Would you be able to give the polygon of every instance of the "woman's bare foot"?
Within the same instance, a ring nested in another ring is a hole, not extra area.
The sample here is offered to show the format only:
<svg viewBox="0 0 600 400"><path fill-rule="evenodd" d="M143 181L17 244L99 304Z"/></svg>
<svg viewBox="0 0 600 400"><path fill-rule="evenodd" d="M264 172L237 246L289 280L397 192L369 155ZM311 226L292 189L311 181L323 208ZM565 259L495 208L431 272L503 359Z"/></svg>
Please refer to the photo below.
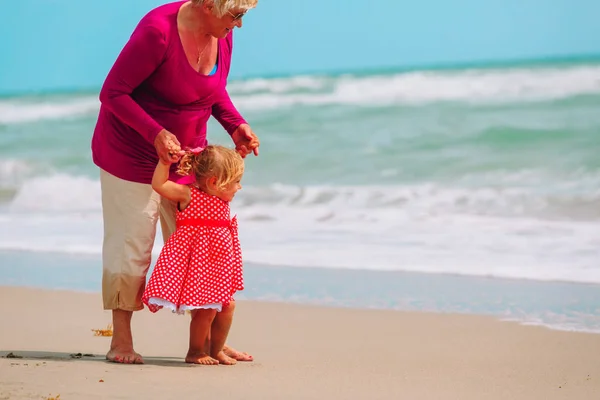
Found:
<svg viewBox="0 0 600 400"><path fill-rule="evenodd" d="M113 335L111 340L110 349L106 355L106 359L112 362L126 364L143 364L144 362L142 356L134 351L131 327L131 320L133 312L117 309L112 311L113 331Z"/></svg>
<svg viewBox="0 0 600 400"><path fill-rule="evenodd" d="M253 361L253 356L245 352L240 352L226 345L223 348L222 352L229 357L234 359L238 361L246 362L250 362Z"/></svg>
<svg viewBox="0 0 600 400"><path fill-rule="evenodd" d="M113 348L106 354L106 359L111 362L126 364L143 364L144 362L142 356L134 351L133 348L129 349L125 349Z"/></svg>
<svg viewBox="0 0 600 400"><path fill-rule="evenodd" d="M234 365L238 362L233 358L228 356L222 351L221 351L215 355L214 356L215 360L216 358L220 364L227 365Z"/></svg>
<svg viewBox="0 0 600 400"><path fill-rule="evenodd" d="M186 364L187 363L205 365L219 365L219 360L215 359L204 353L201 353L191 354L189 352L185 359Z"/></svg>

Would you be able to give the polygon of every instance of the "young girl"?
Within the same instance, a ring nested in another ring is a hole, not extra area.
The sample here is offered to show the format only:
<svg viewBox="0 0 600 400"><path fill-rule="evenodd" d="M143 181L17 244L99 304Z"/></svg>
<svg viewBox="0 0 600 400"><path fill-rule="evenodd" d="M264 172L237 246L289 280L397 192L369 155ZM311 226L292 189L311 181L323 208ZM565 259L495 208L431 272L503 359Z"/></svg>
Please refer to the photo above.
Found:
<svg viewBox="0 0 600 400"><path fill-rule="evenodd" d="M160 160L156 167L152 182L153 189L162 196L177 203L176 230L165 244L157 261L142 298L144 302L153 313L164 307L181 314L191 310L190 339L186 362L206 365L235 364L235 360L224 354L223 347L229 331L233 309L230 304L236 291L243 290L242 262L236 218L231 219L229 203L241 187L240 183L244 170L243 160L236 151L220 146L210 145L204 149L193 149L183 155L177 172L182 175L192 174L196 179L192 185L181 185L168 180L170 164Z"/></svg>

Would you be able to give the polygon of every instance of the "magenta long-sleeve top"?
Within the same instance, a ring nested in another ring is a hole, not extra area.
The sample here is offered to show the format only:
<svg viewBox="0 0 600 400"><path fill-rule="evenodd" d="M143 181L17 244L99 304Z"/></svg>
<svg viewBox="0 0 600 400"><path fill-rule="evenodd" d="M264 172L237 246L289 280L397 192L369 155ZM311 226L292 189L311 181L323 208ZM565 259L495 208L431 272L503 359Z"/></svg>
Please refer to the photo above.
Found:
<svg viewBox="0 0 600 400"><path fill-rule="evenodd" d="M241 124L246 123L232 103L226 89L227 78L230 67L232 48L232 33L218 41L218 51L216 71L213 75L204 75L194 70L187 60L179 35L177 25L177 13L184 1L162 5L149 12L139 23L108 74L100 93L101 107L92 140L92 154L94 163L109 173L125 180L141 183L150 183L158 158L154 144L155 137L164 128L175 135L183 148L207 145L206 132L208 120L212 114L230 135ZM171 180L182 181L181 177L171 172Z"/></svg>

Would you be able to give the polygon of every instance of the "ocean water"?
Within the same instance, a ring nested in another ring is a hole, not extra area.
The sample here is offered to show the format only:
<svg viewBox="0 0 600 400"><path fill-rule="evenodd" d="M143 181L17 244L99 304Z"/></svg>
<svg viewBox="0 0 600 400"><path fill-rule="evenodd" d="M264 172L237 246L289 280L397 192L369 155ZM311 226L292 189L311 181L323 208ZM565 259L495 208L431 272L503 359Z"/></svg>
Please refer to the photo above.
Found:
<svg viewBox="0 0 600 400"><path fill-rule="evenodd" d="M261 156L248 158L244 187L231 206L240 219L240 233L246 261L257 265L306 268L428 273L600 285L600 63L573 62L467 69L390 72L254 79L231 81L228 88L233 100L261 138ZM98 169L91 163L90 140L98 110L97 93L62 93L0 98L0 252L35 252L99 258L101 252L102 226ZM216 122L210 121L209 141L227 144L230 139ZM161 244L157 239L154 252L159 253Z"/></svg>

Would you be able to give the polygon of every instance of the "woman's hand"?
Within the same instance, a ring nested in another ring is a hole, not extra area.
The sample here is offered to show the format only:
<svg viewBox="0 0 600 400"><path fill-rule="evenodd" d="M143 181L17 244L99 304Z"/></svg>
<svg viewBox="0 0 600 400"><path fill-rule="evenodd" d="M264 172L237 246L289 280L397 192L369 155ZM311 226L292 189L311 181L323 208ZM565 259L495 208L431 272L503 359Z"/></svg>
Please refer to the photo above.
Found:
<svg viewBox="0 0 600 400"><path fill-rule="evenodd" d="M176 163L180 158L180 154L181 149L180 144L176 137L170 132L163 128L156 137L154 143L157 153L159 157L163 162L171 164L172 163Z"/></svg>
<svg viewBox="0 0 600 400"><path fill-rule="evenodd" d="M255 156L258 156L260 143L258 137L254 133L248 124L241 124L232 134L231 136L233 140L236 147L236 151L244 158L249 154L253 152Z"/></svg>

